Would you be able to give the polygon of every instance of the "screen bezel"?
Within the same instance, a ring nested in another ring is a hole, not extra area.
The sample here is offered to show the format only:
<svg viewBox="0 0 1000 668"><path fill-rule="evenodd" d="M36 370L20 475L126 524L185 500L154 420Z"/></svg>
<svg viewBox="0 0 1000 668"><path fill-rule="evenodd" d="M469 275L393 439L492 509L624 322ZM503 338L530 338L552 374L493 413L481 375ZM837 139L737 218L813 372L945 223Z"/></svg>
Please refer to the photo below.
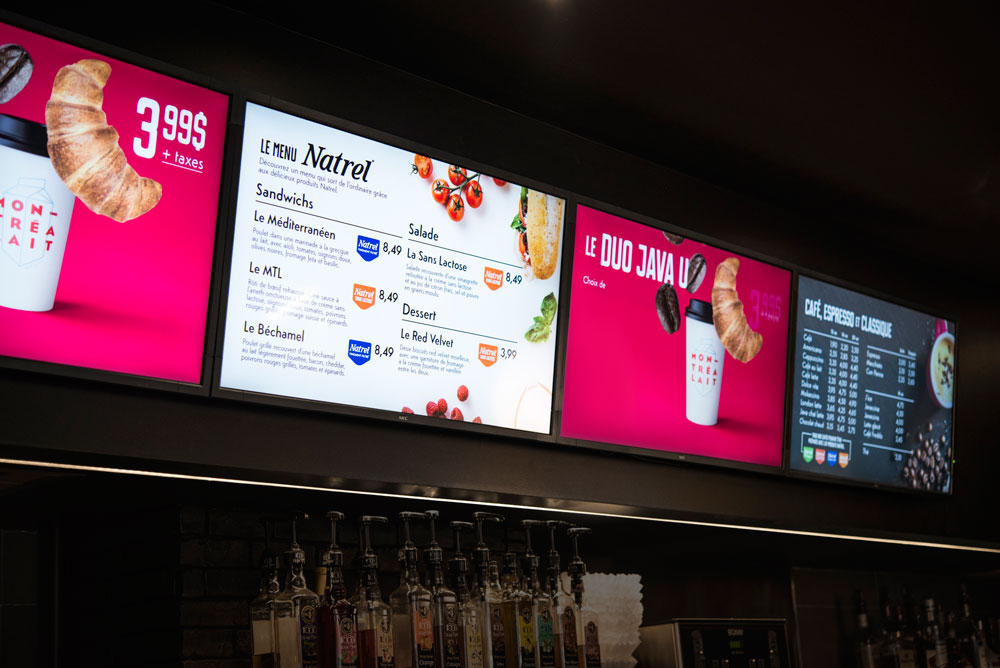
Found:
<svg viewBox="0 0 1000 668"><path fill-rule="evenodd" d="M405 151L425 155L444 164L459 164L505 180L559 197L565 201L562 246L559 251L561 264L559 291L561 296L566 277L566 240L575 218L575 207L571 212L572 196L565 190L497 168L335 116L255 92L247 92L240 96L233 105L233 125L230 146L232 167L226 226L225 248L222 259L222 281L216 337L211 395L215 397L358 417L457 430L472 433L514 437L531 441L555 442L556 386L559 366L560 344L558 327L551 381L553 390L548 432L541 433L500 426L448 420L416 414L406 414L396 411L229 388L221 386L221 371L232 264L232 256L236 225L235 217L244 135L243 131L245 112L248 104L254 104Z"/></svg>
<svg viewBox="0 0 1000 668"><path fill-rule="evenodd" d="M936 498L949 498L955 495L957 453L958 449L955 437L958 404L960 367L959 338L959 320L948 314L932 315L927 307L818 272L798 270L793 287L794 311L793 325L797 325L799 302L798 298L800 279L804 277L893 305L907 308L933 319L944 319L955 325L955 385L953 400L950 434L952 457L949 488L947 492L920 489L882 482L836 476L791 468L792 444L792 419L791 410L794 404L792 382L795 370L789 364L789 377L788 381L783 469L790 477L865 488L907 493ZM790 340L790 359L797 348L796 341Z"/></svg>
<svg viewBox="0 0 1000 668"><path fill-rule="evenodd" d="M231 117L236 91L235 87L205 76L89 38L0 9L0 22L71 46L89 50L143 69L188 83L225 96L227 101L222 163L220 167L219 192L216 208L215 232L212 250L208 300L205 316L205 327L199 383L193 383L67 364L0 355L0 367L22 372L41 373L45 374L202 396L209 396L212 367L212 345L216 338L217 312L219 305L219 253L223 246L225 222L228 216L227 176L231 171L229 144L232 136Z"/></svg>
<svg viewBox="0 0 1000 668"><path fill-rule="evenodd" d="M560 339L564 347L560 359L558 392L558 423L557 442L562 445L619 453L656 462L680 462L734 469L779 476L784 473L784 452L778 465L772 466L665 450L652 450L637 446L607 443L586 439L569 438L561 435L567 354L569 321L569 309L566 309L560 332ZM790 299L795 282L795 266L735 244L721 243L717 239L619 207L585 197L577 197L574 202L573 248L576 249L576 215L581 205L601 212L619 217L640 225L677 234L691 240L706 244L718 249L735 253L750 259L787 271L789 276ZM784 391L781 447L783 451L788 436L785 432L789 403L788 384L789 358L786 354L785 366L786 386ZM568 294L564 295L563 300L571 300L570 285L574 258L570 258L566 268L570 278L566 281ZM793 321L790 313L787 336L791 336Z"/></svg>

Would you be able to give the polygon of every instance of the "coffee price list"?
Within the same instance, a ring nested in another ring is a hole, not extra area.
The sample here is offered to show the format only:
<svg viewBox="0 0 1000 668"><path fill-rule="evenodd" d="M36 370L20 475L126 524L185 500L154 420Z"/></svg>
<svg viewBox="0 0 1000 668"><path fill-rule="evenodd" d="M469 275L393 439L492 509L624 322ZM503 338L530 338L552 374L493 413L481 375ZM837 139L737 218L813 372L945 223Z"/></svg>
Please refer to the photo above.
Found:
<svg viewBox="0 0 1000 668"><path fill-rule="evenodd" d="M947 384L931 382L935 374L942 378L949 372L936 368L942 355L950 356L953 372L954 338L948 323L909 309L806 277L800 277L794 365L791 467L818 473L902 486L915 477L923 486L923 448L934 460L927 486L932 476L939 491L945 491L951 463L946 461L951 429L953 374Z"/></svg>
<svg viewBox="0 0 1000 668"><path fill-rule="evenodd" d="M247 105L220 380L220 388L390 411L405 420L411 414L547 433L550 428L561 232L564 203L562 199L253 103ZM553 244L529 255L524 236L537 229L540 220L548 220Z"/></svg>

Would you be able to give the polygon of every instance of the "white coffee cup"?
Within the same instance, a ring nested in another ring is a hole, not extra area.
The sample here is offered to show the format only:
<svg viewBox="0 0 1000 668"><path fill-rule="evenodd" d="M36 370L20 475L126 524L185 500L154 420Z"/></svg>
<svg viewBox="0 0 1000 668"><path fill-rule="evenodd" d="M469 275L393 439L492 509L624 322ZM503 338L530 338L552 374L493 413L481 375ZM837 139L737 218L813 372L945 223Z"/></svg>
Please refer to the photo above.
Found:
<svg viewBox="0 0 1000 668"><path fill-rule="evenodd" d="M27 311L47 311L52 309L58 284L75 197L56 173L47 154L45 126L18 118L0 115L0 248L0 306Z"/></svg>
<svg viewBox="0 0 1000 668"><path fill-rule="evenodd" d="M701 300L691 299L685 311L686 351L686 416L689 421L700 425L711 426L717 424L725 350L713 324L712 304Z"/></svg>

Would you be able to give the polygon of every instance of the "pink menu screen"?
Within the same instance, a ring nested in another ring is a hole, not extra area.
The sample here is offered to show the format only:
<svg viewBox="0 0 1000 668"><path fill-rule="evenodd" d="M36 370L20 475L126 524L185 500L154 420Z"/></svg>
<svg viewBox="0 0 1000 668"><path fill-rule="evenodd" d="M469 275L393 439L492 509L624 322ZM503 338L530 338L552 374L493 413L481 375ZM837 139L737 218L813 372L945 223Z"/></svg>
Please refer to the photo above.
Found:
<svg viewBox="0 0 1000 668"><path fill-rule="evenodd" d="M0 256L0 355L197 384L201 379L228 101L228 96L39 35L0 23L0 146L0 228L3 232Z"/></svg>
<svg viewBox="0 0 1000 668"><path fill-rule="evenodd" d="M789 271L581 205L577 213L561 437L778 467L782 457L791 275Z"/></svg>

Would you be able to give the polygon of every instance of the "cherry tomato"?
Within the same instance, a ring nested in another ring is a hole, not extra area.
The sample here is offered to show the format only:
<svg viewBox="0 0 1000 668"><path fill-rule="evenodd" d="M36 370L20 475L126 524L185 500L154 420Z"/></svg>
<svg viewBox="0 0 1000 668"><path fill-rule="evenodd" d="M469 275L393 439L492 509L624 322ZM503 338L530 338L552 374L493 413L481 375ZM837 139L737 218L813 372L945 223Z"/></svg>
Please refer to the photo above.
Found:
<svg viewBox="0 0 1000 668"><path fill-rule="evenodd" d="M468 207L477 208L481 205L483 197L483 192L478 180L474 180L467 183L464 190Z"/></svg>
<svg viewBox="0 0 1000 668"><path fill-rule="evenodd" d="M467 177L467 173L466 169L458 167L454 165L450 165L448 169L448 176L453 185L460 185L466 181Z"/></svg>
<svg viewBox="0 0 1000 668"><path fill-rule="evenodd" d="M493 177L492 178L493 182L498 186L502 187L506 185L507 185L507 181Z"/></svg>
<svg viewBox="0 0 1000 668"><path fill-rule="evenodd" d="M422 178L427 178L430 176L433 169L433 163L431 159L421 155L414 155L414 165L418 174Z"/></svg>
<svg viewBox="0 0 1000 668"><path fill-rule="evenodd" d="M452 194L448 200L447 207L447 211L452 220L458 222L464 217L464 205L461 196L457 194Z"/></svg>
<svg viewBox="0 0 1000 668"><path fill-rule="evenodd" d="M432 185L432 196L437 203L441 204L445 204L449 194L449 186L443 179L435 179Z"/></svg>

